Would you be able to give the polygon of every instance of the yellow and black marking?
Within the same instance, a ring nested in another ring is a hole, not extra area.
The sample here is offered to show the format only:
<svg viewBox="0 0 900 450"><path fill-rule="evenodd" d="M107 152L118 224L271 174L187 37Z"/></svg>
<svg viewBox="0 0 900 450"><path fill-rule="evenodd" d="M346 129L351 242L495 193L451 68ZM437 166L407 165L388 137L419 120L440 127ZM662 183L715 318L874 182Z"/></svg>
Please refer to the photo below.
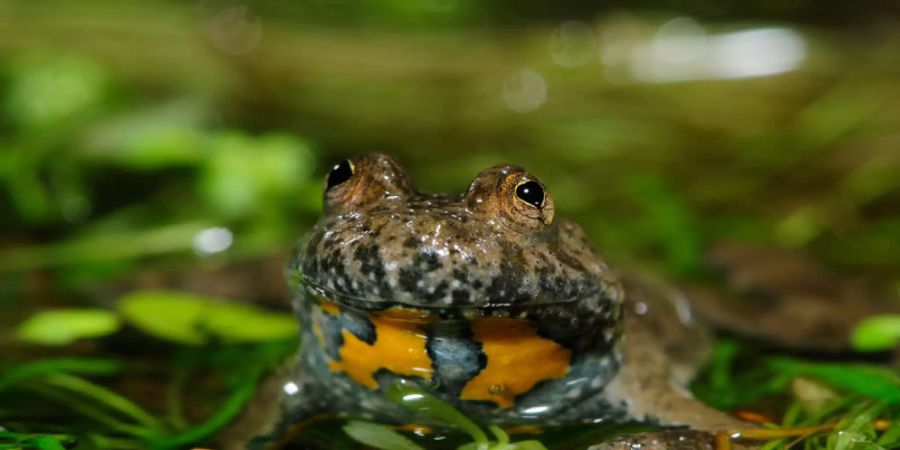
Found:
<svg viewBox="0 0 900 450"><path fill-rule="evenodd" d="M529 391L541 382L563 377L568 373L571 354L569 350L552 340L539 336L536 330L525 319L503 318L482 318L472 321L473 339L481 343L483 352L486 356L486 367L466 384L460 395L461 400L484 400L493 402L502 408L511 407L516 397Z"/></svg>
<svg viewBox="0 0 900 450"><path fill-rule="evenodd" d="M336 357L329 364L330 370L343 373L368 389L377 390L376 372L386 370L397 375L418 377L427 380L438 379L448 394L456 396L462 400L491 402L502 408L512 407L517 397L530 391L541 382L565 377L569 370L571 351L560 343L540 335L535 327L526 319L487 317L475 319L468 323L467 335L450 338L436 338L429 335L430 325L435 319L428 312L410 308L396 307L364 317L341 310L339 306L325 299L320 299L324 314L341 317L341 341ZM324 341L321 328L314 324L313 331L318 340Z"/></svg>
<svg viewBox="0 0 900 450"><path fill-rule="evenodd" d="M387 313L373 316L370 320L373 331L371 339L361 338L348 329L342 331L343 344L339 352L340 360L332 361L329 367L333 371L343 372L360 384L370 389L377 389L378 385L374 377L379 370L386 370L399 375L420 377L429 381L433 374L432 362L426 351L427 337L422 328L424 316L417 311L394 308Z"/></svg>
<svg viewBox="0 0 900 450"><path fill-rule="evenodd" d="M321 308L323 312L332 315L336 316L340 314L340 307L335 303L328 299L324 297L319 296L317 298Z"/></svg>

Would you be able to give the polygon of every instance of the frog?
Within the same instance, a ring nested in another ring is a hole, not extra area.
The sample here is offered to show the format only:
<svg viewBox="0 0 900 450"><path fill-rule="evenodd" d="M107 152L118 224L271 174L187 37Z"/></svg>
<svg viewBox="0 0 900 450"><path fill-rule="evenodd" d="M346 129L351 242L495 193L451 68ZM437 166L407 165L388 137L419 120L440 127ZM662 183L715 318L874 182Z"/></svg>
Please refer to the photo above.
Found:
<svg viewBox="0 0 900 450"><path fill-rule="evenodd" d="M682 291L653 276L616 270L598 253L579 224L556 216L554 196L541 179L517 165L500 164L481 171L461 194L435 194L420 192L398 160L388 154L372 153L337 162L326 176L322 217L295 246L285 272L294 295L293 306L300 324L300 351L293 365L279 381L279 418L247 446L260 448L293 426L323 416L349 417L395 424L428 422L386 395L395 386L407 386L439 398L475 420L506 427L632 422L650 423L665 430L624 437L595 448L712 448L712 434L755 426L697 401L686 387L711 352L711 330L699 318Z"/></svg>

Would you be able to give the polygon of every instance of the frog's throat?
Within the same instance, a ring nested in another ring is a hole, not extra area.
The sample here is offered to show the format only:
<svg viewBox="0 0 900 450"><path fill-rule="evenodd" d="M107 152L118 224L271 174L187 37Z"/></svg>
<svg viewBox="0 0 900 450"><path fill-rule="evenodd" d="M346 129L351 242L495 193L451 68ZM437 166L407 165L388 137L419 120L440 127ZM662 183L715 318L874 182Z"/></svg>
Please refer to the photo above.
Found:
<svg viewBox="0 0 900 450"><path fill-rule="evenodd" d="M458 394L458 399L492 402L502 409L512 407L517 396L528 392L542 382L567 376L571 360L571 351L553 340L540 336L535 328L526 319L493 317L475 318L471 323L472 341L481 348L482 366L462 387ZM442 357L428 350L429 335L423 329L433 318L423 311L395 308L389 314L371 317L375 336L361 338L346 328L341 331L343 343L336 358L329 363L331 371L342 373L366 388L374 390L379 387L374 374L384 369L400 376L417 377L430 381L435 377L435 358ZM323 299L320 303L323 314L340 315L340 306ZM314 322L312 331L323 346L324 342L321 328Z"/></svg>

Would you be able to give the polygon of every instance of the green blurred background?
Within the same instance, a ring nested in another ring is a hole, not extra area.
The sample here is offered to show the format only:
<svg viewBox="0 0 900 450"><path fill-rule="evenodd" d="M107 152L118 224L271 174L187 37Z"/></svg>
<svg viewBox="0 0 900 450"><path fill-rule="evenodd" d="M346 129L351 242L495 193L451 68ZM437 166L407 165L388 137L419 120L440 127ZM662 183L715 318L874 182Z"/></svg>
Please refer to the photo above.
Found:
<svg viewBox="0 0 900 450"><path fill-rule="evenodd" d="M0 1L0 322L7 327L0 344L10 355L22 350L12 337L13 323L48 307L108 306L132 288L162 287L210 293L285 308L287 295L280 279L280 264L291 244L319 215L323 173L343 156L377 150L398 155L422 190L459 193L480 169L503 161L526 166L550 187L560 214L579 221L603 253L613 260L634 260L686 278L699 273L704 249L714 241L744 240L803 250L848 273L866 274L900 287L900 10L894 1L637 2L428 0L417 2L394 0L281 2L193 1Z"/></svg>
<svg viewBox="0 0 900 450"><path fill-rule="evenodd" d="M848 5L843 2L688 3L622 4L446 1L410 2L374 0L365 2L316 1L290 5L279 2L0 2L0 149L1 223L0 270L4 274L51 268L52 276L112 276L152 262L203 264L280 252L318 215L322 172L340 156L375 150L398 154L423 190L460 191L479 169L500 162L523 164L550 185L562 213L577 218L607 254L636 256L686 274L695 268L703 245L724 238L742 238L807 249L830 263L895 277L900 262L900 30L889 2ZM233 242L205 250L201 235ZM15 280L6 282L4 300L9 303L17 290Z"/></svg>

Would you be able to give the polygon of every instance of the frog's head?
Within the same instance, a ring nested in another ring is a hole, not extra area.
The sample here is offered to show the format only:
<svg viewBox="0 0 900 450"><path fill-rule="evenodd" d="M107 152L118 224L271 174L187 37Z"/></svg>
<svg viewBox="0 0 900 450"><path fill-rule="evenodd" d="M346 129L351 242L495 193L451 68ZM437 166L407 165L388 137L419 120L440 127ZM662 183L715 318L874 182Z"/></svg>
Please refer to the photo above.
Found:
<svg viewBox="0 0 900 450"><path fill-rule="evenodd" d="M297 247L288 274L312 291L339 304L369 309L383 309L391 306L488 311L495 315L511 314L519 308L543 305L576 304L614 317L621 299L621 288L601 258L592 249L578 225L554 217L554 200L548 188L537 178L521 168L502 164L482 171L461 196L436 195L417 192L406 172L392 156L372 154L338 162L326 177L324 216Z"/></svg>

